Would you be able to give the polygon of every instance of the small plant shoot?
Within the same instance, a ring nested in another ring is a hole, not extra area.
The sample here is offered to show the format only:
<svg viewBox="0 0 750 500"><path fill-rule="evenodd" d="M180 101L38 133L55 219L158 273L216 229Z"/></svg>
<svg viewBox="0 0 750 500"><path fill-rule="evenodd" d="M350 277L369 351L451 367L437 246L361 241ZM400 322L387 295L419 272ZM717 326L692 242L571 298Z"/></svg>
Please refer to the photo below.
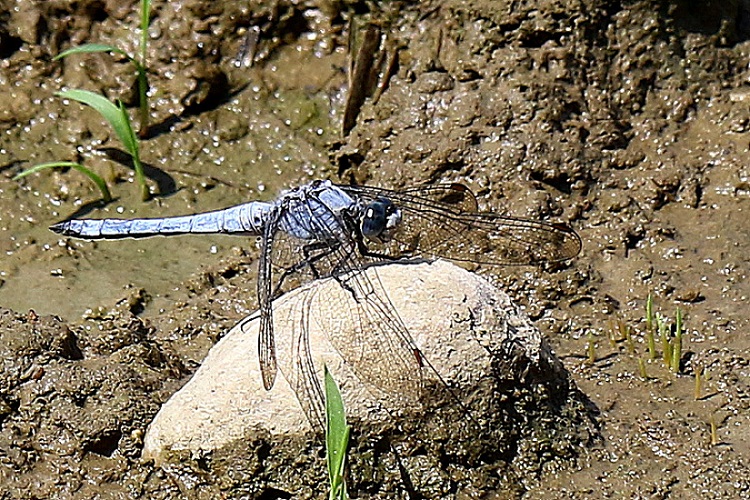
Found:
<svg viewBox="0 0 750 500"><path fill-rule="evenodd" d="M109 189L105 181L98 175L91 170L80 164L74 162L62 161L57 162L53 162L36 165L20 173L13 178L13 180L17 180L37 172L48 169L57 168L72 168L82 173L91 179L95 183L102 193L102 201L105 203L109 203L112 199Z"/></svg>
<svg viewBox="0 0 750 500"><path fill-rule="evenodd" d="M93 108L108 122L132 159L136 175L136 179L141 191L141 196L144 201L148 199L150 195L149 189L146 183L142 163L140 159L138 139L134 133L127 112L121 102L116 105L104 97L89 91L77 89L71 89L55 93L60 97L77 101Z"/></svg>
<svg viewBox="0 0 750 500"><path fill-rule="evenodd" d="M118 47L106 44L96 43L91 43L71 48L62 52L53 58L53 61L77 54L98 53L106 52L119 54L127 58L134 66L137 72L139 99L140 123L139 136L143 138L147 137L149 125L148 86L146 63L148 32L148 27L150 23L150 0L141 0L141 7L140 18L141 23L140 54L139 60Z"/></svg>
<svg viewBox="0 0 750 500"><path fill-rule="evenodd" d="M326 438L327 464L330 487L329 500L344 500L348 498L344 476L346 457L350 432L350 428L346 423L345 412L340 392L328 369L324 366L324 379L326 402Z"/></svg>

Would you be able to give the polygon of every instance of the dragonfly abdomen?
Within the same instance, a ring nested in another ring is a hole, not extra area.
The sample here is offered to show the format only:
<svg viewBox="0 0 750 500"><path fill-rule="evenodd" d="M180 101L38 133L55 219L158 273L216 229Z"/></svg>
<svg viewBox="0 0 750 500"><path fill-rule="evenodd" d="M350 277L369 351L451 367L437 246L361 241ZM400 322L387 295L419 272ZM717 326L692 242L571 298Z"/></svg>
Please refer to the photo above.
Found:
<svg viewBox="0 0 750 500"><path fill-rule="evenodd" d="M251 202L245 204L216 211L192 215L150 219L89 219L65 221L51 226L50 229L60 234L89 239L143 238L159 235L222 233L228 234L261 235L266 218L266 214L274 205L262 202Z"/></svg>

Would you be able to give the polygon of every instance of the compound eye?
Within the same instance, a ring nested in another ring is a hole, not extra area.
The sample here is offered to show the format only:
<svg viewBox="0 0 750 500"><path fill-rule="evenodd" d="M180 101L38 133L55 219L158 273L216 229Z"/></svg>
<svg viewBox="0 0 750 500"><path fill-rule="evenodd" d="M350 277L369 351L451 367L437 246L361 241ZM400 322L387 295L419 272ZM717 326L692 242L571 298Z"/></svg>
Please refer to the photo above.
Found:
<svg viewBox="0 0 750 500"><path fill-rule="evenodd" d="M364 236L370 239L377 239L386 228L388 205L392 203L386 200L378 199L371 203L366 207L362 221L361 229Z"/></svg>
<svg viewBox="0 0 750 500"><path fill-rule="evenodd" d="M378 198L366 207L362 221L361 230L363 235L369 239L385 243L391 240L401 222L401 211L389 200L385 198Z"/></svg>

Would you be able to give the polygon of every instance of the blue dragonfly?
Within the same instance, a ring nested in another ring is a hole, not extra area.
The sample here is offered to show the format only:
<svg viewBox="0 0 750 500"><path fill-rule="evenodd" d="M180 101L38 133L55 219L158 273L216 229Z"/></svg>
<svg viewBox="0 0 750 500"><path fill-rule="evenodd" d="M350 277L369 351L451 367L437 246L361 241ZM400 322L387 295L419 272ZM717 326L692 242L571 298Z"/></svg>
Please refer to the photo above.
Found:
<svg viewBox="0 0 750 500"><path fill-rule="evenodd" d="M355 318L358 326L354 332L329 331L332 343L360 379L389 394L418 400L421 390L421 368L425 365L421 354L378 281L371 279L362 271L374 263L414 258L440 258L489 265L519 265L561 261L575 257L581 249L580 237L568 225L521 219L479 211L476 196L462 184L429 185L396 191L371 186L346 186L318 180L284 192L273 202L254 201L220 210L184 216L148 219L74 219L55 224L50 229L63 235L87 239L115 239L188 234L227 234L261 237L257 287L260 319L259 356L263 385L268 390L272 389L278 369L272 303L289 282L305 283L315 279L334 278L354 299L338 310ZM295 391L310 420L320 422L323 405L322 389L316 378L307 341L307 333L302 331L294 351Z"/></svg>

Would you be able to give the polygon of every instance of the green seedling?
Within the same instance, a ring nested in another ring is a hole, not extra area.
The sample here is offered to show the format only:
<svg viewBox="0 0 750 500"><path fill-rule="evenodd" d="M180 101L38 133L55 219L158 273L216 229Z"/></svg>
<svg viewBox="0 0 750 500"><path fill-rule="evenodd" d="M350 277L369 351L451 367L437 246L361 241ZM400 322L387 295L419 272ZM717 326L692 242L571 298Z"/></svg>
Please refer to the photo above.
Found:
<svg viewBox="0 0 750 500"><path fill-rule="evenodd" d="M596 344L593 332L593 330L589 330L587 334L587 364L592 365L596 362Z"/></svg>
<svg viewBox="0 0 750 500"><path fill-rule="evenodd" d="M609 333L608 337L610 342L610 346L614 349L618 348L617 347L617 340L618 342L617 334L617 330L616 330L614 321L611 318L609 321Z"/></svg>
<svg viewBox="0 0 750 500"><path fill-rule="evenodd" d="M618 320L618 327L621 335L626 341L629 353L631 354L635 354L635 345L633 340L631 327L622 320Z"/></svg>
<svg viewBox="0 0 750 500"><path fill-rule="evenodd" d="M641 379L646 380L649 378L647 374L645 360L644 362L643 358L638 358L639 371Z"/></svg>
<svg viewBox="0 0 750 500"><path fill-rule="evenodd" d="M682 312L680 308L677 307L675 321L675 330L672 343L671 354L672 354L670 367L673 373L679 373L680 369L680 362L682 354Z"/></svg>
<svg viewBox="0 0 750 500"><path fill-rule="evenodd" d="M53 61L73 55L77 54L96 53L106 52L120 54L126 57L134 66L137 72L139 95L140 119L140 126L139 135L142 139L148 135L149 119L148 92L148 85L146 67L147 41L148 39L148 27L150 23L150 0L142 0L140 16L141 26L140 51L140 57L136 58L119 48L111 45L96 43L86 44L69 49L62 52L52 59Z"/></svg>
<svg viewBox="0 0 750 500"><path fill-rule="evenodd" d="M682 354L682 345L683 327L682 310L677 308L675 316L675 321L673 324L669 323L668 319L660 314L654 314L656 326L662 345L662 358L664 365L674 373L679 373ZM649 345L649 352L651 356L652 351L651 345ZM647 304L647 310L649 309Z"/></svg>
<svg viewBox="0 0 750 500"><path fill-rule="evenodd" d="M72 89L56 93L57 96L74 100L94 108L110 125L132 159L136 175L136 179L140 187L142 200L146 200L150 197L149 189L145 181L145 177L139 153L139 142L134 132L127 112L120 101L115 105L103 96L89 91L77 89Z"/></svg>
<svg viewBox="0 0 750 500"><path fill-rule="evenodd" d="M710 443L715 446L719 443L717 427L715 413L710 414L710 422L709 420L710 428Z"/></svg>
<svg viewBox="0 0 750 500"><path fill-rule="evenodd" d="M329 500L347 500L348 496L344 476L346 457L350 433L350 428L346 422L344 406L340 392L328 369L324 366L324 381L326 401L326 439L327 461L330 489Z"/></svg>
<svg viewBox="0 0 750 500"><path fill-rule="evenodd" d="M65 167L74 169L82 173L91 179L99 188L102 194L102 201L105 203L111 202L112 198L106 182L101 177L89 169L80 164L73 162L61 161L59 162L51 162L37 165L22 172L15 176L12 180L17 180L37 172L47 169Z"/></svg>
<svg viewBox="0 0 750 500"><path fill-rule="evenodd" d="M666 318L659 314L656 317L657 328L662 345L662 359L665 366L669 367L671 364L672 355L671 350L670 327Z"/></svg>
<svg viewBox="0 0 750 500"><path fill-rule="evenodd" d="M679 374L682 355L682 339L684 331L682 309L676 308L674 324L670 322L668 318L654 311L653 296L649 293L646 302L645 321L646 325L645 340L648 351L648 360L653 360L657 358L656 339L657 335L662 348L661 358L665 367L674 373ZM619 342L625 341L629 354L636 355L636 346L633 331L625 321L609 319L609 339L612 346L616 347ZM587 347L588 353L587 363L591 364L595 360L593 334L589 330ZM648 379L646 372L646 359L639 357L638 362L639 373L642 379ZM701 373L696 372L696 400L700 395ZM707 380L705 373L702 379Z"/></svg>

